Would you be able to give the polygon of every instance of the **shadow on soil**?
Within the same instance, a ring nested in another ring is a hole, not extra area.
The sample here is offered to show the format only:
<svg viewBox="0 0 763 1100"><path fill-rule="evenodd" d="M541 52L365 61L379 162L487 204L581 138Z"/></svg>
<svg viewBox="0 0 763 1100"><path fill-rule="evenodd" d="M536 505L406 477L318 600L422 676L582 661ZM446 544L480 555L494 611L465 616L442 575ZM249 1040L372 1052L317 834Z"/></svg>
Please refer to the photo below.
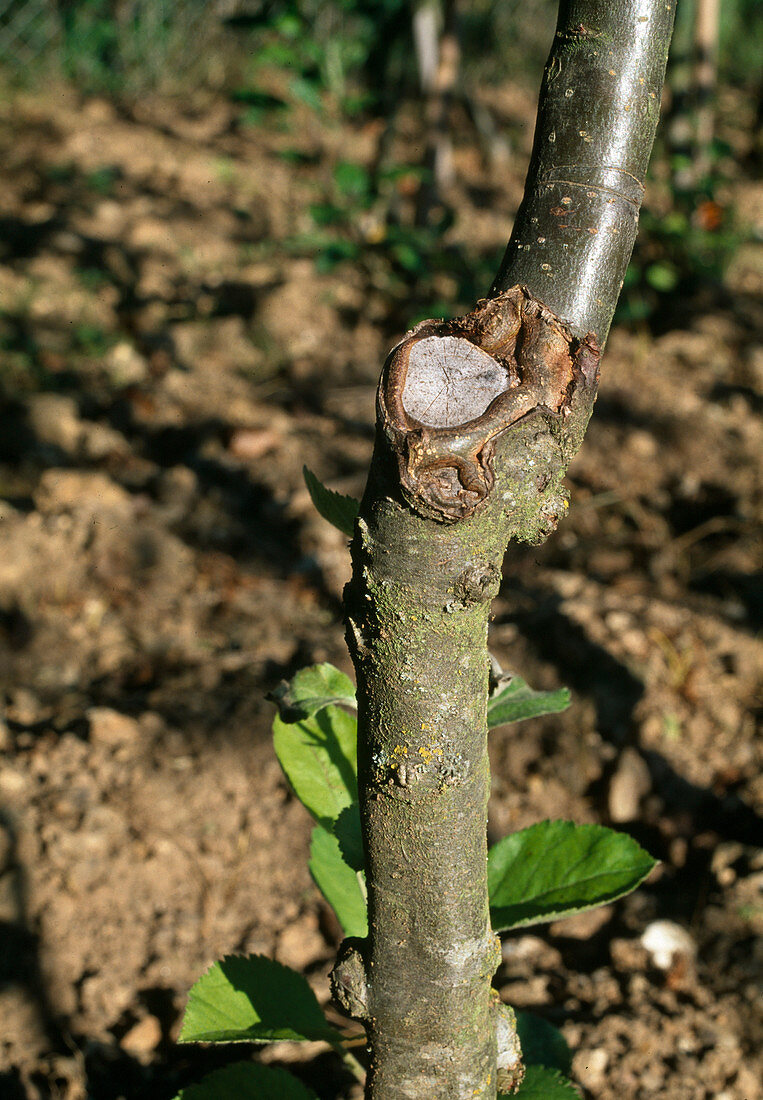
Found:
<svg viewBox="0 0 763 1100"><path fill-rule="evenodd" d="M665 815L691 816L689 827L694 834L709 830L718 834L718 838L756 845L763 834L763 819L733 793L720 796L709 789L695 785L679 774L661 753L639 747L634 733L633 711L643 694L643 685L626 666L589 638L584 629L560 610L561 598L555 594L524 589L521 595L534 597L533 606L509 616L540 657L558 666L560 678L576 693L591 696L597 709L597 731L618 749L631 745L639 749L649 768L654 790L663 802Z"/></svg>

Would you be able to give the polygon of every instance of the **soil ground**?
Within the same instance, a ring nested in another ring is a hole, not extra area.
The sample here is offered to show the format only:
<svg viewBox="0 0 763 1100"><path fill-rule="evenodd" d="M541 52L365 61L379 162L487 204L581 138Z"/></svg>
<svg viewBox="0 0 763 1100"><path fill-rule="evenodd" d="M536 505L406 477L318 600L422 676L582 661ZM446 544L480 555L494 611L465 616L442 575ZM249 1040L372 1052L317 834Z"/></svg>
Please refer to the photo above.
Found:
<svg viewBox="0 0 763 1100"><path fill-rule="evenodd" d="M210 962L227 952L264 952L306 973L323 1001L339 933L305 869L310 822L287 788L271 750L266 691L304 664L328 659L349 672L338 601L349 564L344 539L314 513L302 480L303 463L340 491L359 495L371 450L374 385L384 353L411 319L406 300L375 267L321 272L288 244L304 230L328 163L371 160L380 135L376 124L319 126L307 114L287 132L240 127L228 101L154 101L128 112L61 88L43 97L19 94L0 108L0 282L3 403L0 420L0 1090L3 1100L160 1100L240 1052L175 1047L186 990ZM547 816L604 822L629 831L664 862L646 886L614 907L507 939L497 985L506 1000L559 1024L574 1050L574 1077L591 1100L762 1100L763 889L761 744L753 724L761 696L759 553L763 283L759 250L740 250L723 289L653 325L614 329L606 352L601 394L585 444L570 472L571 514L546 546L512 548L490 635L497 657L537 687L571 686L574 702L566 713L494 732L491 839ZM514 119L515 157L486 180L477 151L466 142L456 148L458 218L448 239L455 249L505 242L521 186L533 119L532 98L508 86L492 105ZM323 1050L279 1045L257 1056L291 1067L326 1100L358 1093ZM664 969L641 936L657 919L679 924L688 939ZM740 178L734 196L751 220L761 215L761 192ZM397 138L422 155L414 125ZM453 297L452 279L443 275L436 292Z"/></svg>

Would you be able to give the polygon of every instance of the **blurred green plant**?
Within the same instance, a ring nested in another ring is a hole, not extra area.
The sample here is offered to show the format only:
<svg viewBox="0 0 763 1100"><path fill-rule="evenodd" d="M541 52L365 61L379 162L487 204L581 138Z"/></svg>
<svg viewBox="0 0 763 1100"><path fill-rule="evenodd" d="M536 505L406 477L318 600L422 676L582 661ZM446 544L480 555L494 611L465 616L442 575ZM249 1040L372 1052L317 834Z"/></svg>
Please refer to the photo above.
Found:
<svg viewBox="0 0 763 1100"><path fill-rule="evenodd" d="M60 30L55 39L57 58L63 75L84 91L120 95L124 93L135 94L157 87L198 82L215 50L220 31L220 21L211 5L200 4L194 0L128 0L116 5L112 0L79 0L58 5Z"/></svg>
<svg viewBox="0 0 763 1100"><path fill-rule="evenodd" d="M687 0L678 5L675 32L668 65L667 102L664 124L655 147L650 175L654 182L641 214L639 233L616 316L619 321L631 322L656 319L659 314L671 320L704 299L703 292L718 286L746 233L730 204L731 186L740 173L741 148L733 148L718 134L744 133L744 123L729 120L730 103L743 111L760 110L761 68L753 59L759 57L763 40L763 8L753 0L726 0L719 10L717 71L710 80L706 71L701 82L698 73L697 17L699 0ZM755 138L753 133L749 156L755 157Z"/></svg>
<svg viewBox="0 0 763 1100"><path fill-rule="evenodd" d="M91 267L85 267L75 269L76 277L82 286L89 291L96 294L111 282L108 272L101 268Z"/></svg>
<svg viewBox="0 0 763 1100"><path fill-rule="evenodd" d="M110 5L104 0L83 0L83 2L65 7L63 13L64 34L62 55L64 74L86 88L97 87L113 87L113 82L119 79L119 28L117 22L112 18Z"/></svg>
<svg viewBox="0 0 763 1100"><path fill-rule="evenodd" d="M322 109L322 96L327 92L345 114L352 115L366 108L377 107L390 99L390 84L394 83L393 101L399 91L401 78L414 75L409 44L411 3L407 0L296 0L266 0L259 8L231 17L228 24L251 35L251 58L250 79L256 88L259 78L269 70L279 70L288 76L287 83L290 97L318 110ZM256 109L244 114L243 120L256 123L261 117Z"/></svg>
<svg viewBox="0 0 763 1100"><path fill-rule="evenodd" d="M72 343L74 349L88 356L96 357L101 356L116 342L117 338L115 334L104 331L100 326L86 323L75 324L72 333Z"/></svg>
<svg viewBox="0 0 763 1100"><path fill-rule="evenodd" d="M134 92L166 83L196 87L205 82L261 97L243 116L246 122L259 122L258 110L279 107L268 99L274 91L257 83L265 69L280 71L289 86L289 96L320 108L326 92L348 116L367 109L392 114L401 96L417 87L417 79L411 29L414 0L261 0L254 4L226 5L227 16L215 5L192 0L52 0L36 5L19 0L0 13L0 66L22 71L27 78L49 73L48 61L53 57L65 75L85 92ZM490 0L472 0L458 9L458 24L465 80L477 84L502 82L509 70L515 79L537 81L553 34L553 0L509 0L499 5ZM721 82L758 93L760 89L759 57L763 38L763 9L757 0L724 0L720 15L719 74ZM690 25L694 3L684 0L679 4L677 39L683 24ZM241 84L242 65L248 76Z"/></svg>
<svg viewBox="0 0 763 1100"><path fill-rule="evenodd" d="M318 273L327 273L348 264L393 302L404 304L408 323L456 308L464 308L483 295L503 251L498 247L480 254L447 239L456 219L453 210L442 202L431 212L426 224L417 224L415 214L417 192L428 178L428 170L416 164L385 165L373 171L355 161L337 161L320 200L310 206L308 212L314 228L292 237L286 244L292 251L313 257ZM441 288L445 279L448 285L445 294Z"/></svg>
<svg viewBox="0 0 763 1100"><path fill-rule="evenodd" d="M725 0L720 6L719 74L722 82L731 84L737 87L755 90L760 94L761 86L761 73L760 60L763 43L763 8L758 0Z"/></svg>
<svg viewBox="0 0 763 1100"><path fill-rule="evenodd" d="M113 193L115 185L120 178L121 174L118 168L111 166L103 166L88 173L85 180L87 187L102 196L107 196Z"/></svg>
<svg viewBox="0 0 763 1100"><path fill-rule="evenodd" d="M661 312L671 316L679 304L682 310L706 287L720 284L727 268L744 237L733 210L723 195L728 185L723 166L731 154L728 145L716 139L712 144L710 172L687 187L680 187L675 182L690 164L684 154L671 155L664 150L658 156L666 167L669 180L662 186L658 209L643 207L640 219L639 233L631 262L626 274L616 316L618 322L635 322L650 319Z"/></svg>

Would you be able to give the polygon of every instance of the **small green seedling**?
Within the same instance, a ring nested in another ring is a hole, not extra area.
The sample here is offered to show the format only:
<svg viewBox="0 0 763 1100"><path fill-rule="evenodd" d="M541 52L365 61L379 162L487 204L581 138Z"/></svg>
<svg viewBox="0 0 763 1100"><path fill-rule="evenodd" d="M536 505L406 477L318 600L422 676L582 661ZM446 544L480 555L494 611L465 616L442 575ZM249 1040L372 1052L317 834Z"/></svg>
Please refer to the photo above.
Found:
<svg viewBox="0 0 763 1100"><path fill-rule="evenodd" d="M309 869L314 881L348 937L364 938L368 931L357 784L357 730L354 687L349 677L328 663L305 668L271 694L279 712L273 722L274 748L291 789L315 820L310 846ZM502 839L488 851L488 878L491 916L494 932L511 931L578 914L619 899L639 886L657 864L632 838L598 825L556 821L544 821ZM282 1040L322 1041L335 1050L359 1080L365 1071L349 1050L363 1040L356 1023L342 1030L329 1023L305 977L263 956L229 956L214 964L192 987L180 1035L181 1043L264 1043ZM521 1045L522 1066L498 1084L520 1100L572 1100L579 1095L567 1077L572 1057L562 1034L548 1022L528 1012L510 1012L508 1017ZM233 1064L180 1091L177 1100L316 1100L314 1093L287 1071L250 1061ZM568 690L534 691L520 677L503 675L488 700L488 724L491 728L565 710L570 700ZM318 512L346 534L351 534L358 502L325 489L309 471L305 471L307 485Z"/></svg>

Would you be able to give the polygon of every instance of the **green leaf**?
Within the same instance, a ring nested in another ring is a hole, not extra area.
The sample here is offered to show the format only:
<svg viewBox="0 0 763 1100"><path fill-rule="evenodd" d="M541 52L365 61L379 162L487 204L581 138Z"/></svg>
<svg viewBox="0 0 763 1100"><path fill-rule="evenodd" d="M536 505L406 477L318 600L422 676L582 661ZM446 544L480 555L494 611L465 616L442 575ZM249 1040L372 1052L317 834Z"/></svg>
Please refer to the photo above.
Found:
<svg viewBox="0 0 763 1100"><path fill-rule="evenodd" d="M358 873L350 867L344 859L337 838L319 825L312 832L309 866L310 873L321 892L334 911L346 935L365 938L368 933L366 898Z"/></svg>
<svg viewBox="0 0 763 1100"><path fill-rule="evenodd" d="M345 211L331 203L323 203L321 204L314 204L309 207L309 212L315 224L322 227L341 224L347 220L347 215Z"/></svg>
<svg viewBox="0 0 763 1100"><path fill-rule="evenodd" d="M583 912L618 899L636 888L657 864L630 836L596 825L579 825L566 821L544 821L505 838L497 843L488 853L488 880L493 926L496 931L532 925Z"/></svg>
<svg viewBox="0 0 763 1100"><path fill-rule="evenodd" d="M333 824L332 830L338 841L343 859L354 871L363 871L365 866L365 859L358 802L354 802L341 812Z"/></svg>
<svg viewBox="0 0 763 1100"><path fill-rule="evenodd" d="M538 1065L559 1070L563 1073L568 1073L571 1066L571 1053L564 1037L559 1030L543 1018L532 1013L517 1011L516 1016L516 1028L520 1041L523 1062L528 1066Z"/></svg>
<svg viewBox="0 0 763 1100"><path fill-rule="evenodd" d="M424 261L419 250L409 243L403 242L398 244L392 249L392 253L395 259L405 270L415 273L421 270L425 265Z"/></svg>
<svg viewBox="0 0 763 1100"><path fill-rule="evenodd" d="M557 1070L541 1066L532 1065L527 1067L526 1073L523 1081L513 1098L504 1093L499 1093L499 1100L561 1100L580 1100L580 1095L574 1085Z"/></svg>
<svg viewBox="0 0 763 1100"><path fill-rule="evenodd" d="M317 1100L316 1094L286 1070L250 1062L239 1062L210 1073L200 1082L182 1089L174 1100Z"/></svg>
<svg viewBox="0 0 763 1100"><path fill-rule="evenodd" d="M361 165L354 162L342 161L337 164L334 170L334 179L338 192L350 199L361 200L366 199L370 189L371 180L368 171Z"/></svg>
<svg viewBox="0 0 763 1100"><path fill-rule="evenodd" d="M292 79L290 86L290 90L293 96L298 100L314 110L318 111L322 111L322 102L320 89L316 82L301 76Z"/></svg>
<svg viewBox="0 0 763 1100"><path fill-rule="evenodd" d="M295 723L286 723L276 716L273 723L274 747L280 763L296 795L317 822L330 829L332 824L345 808L358 800L357 787L357 723L355 717L333 705L324 708L309 718Z"/></svg>
<svg viewBox="0 0 763 1100"><path fill-rule="evenodd" d="M303 472L305 482L314 505L321 516L347 536L351 538L354 532L354 527L359 508L359 502L352 498L327 489L311 471L305 466Z"/></svg>
<svg viewBox="0 0 763 1100"><path fill-rule="evenodd" d="M334 1044L340 1036L327 1022L312 990L303 976L265 956L227 956L213 965L191 988L178 1042L268 1042L278 1040L323 1040Z"/></svg>
<svg viewBox="0 0 763 1100"><path fill-rule="evenodd" d="M294 675L290 681L282 681L267 697L277 705L281 719L287 723L292 723L309 717L331 704L342 704L356 708L355 688L352 682L346 675L329 663L324 663L303 668Z"/></svg>
<svg viewBox="0 0 763 1100"><path fill-rule="evenodd" d="M553 691L535 691L520 677L513 675L508 683L499 685L498 690L488 699L488 728L494 728L504 724L517 722L525 719L563 711L570 705L570 692L566 687Z"/></svg>
<svg viewBox="0 0 763 1100"><path fill-rule="evenodd" d="M315 246L318 250L314 260L316 270L320 273L326 273L332 271L342 262L358 260L361 250L358 243L337 238ZM342 498L341 494L332 493L332 495L340 500L351 500L351 498ZM333 520L329 519L336 526L340 526ZM319 512L327 518L320 508ZM344 531L343 526L339 529ZM343 533L352 534L346 531Z"/></svg>

